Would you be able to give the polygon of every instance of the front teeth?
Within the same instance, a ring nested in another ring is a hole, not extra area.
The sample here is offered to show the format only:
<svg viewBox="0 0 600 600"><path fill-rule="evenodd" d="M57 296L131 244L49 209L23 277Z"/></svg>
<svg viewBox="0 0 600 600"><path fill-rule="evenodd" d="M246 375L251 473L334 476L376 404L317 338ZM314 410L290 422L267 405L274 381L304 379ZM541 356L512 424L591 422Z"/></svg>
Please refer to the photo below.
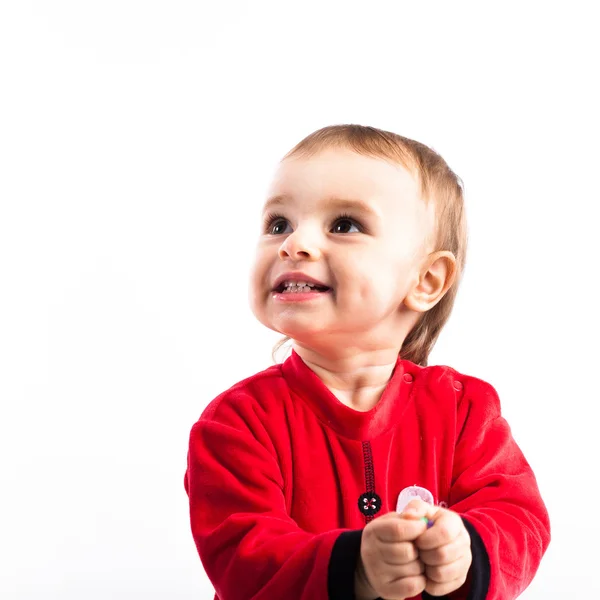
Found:
<svg viewBox="0 0 600 600"><path fill-rule="evenodd" d="M309 292L314 291L314 284L309 283L302 281L296 282L285 282L284 285L283 293L292 293Z"/></svg>

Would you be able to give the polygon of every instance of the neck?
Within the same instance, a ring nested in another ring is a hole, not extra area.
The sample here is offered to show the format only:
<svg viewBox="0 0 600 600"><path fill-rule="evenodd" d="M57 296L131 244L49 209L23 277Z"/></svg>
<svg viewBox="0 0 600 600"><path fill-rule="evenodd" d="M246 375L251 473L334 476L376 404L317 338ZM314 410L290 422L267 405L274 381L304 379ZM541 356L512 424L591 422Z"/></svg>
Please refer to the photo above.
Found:
<svg viewBox="0 0 600 600"><path fill-rule="evenodd" d="M317 376L321 379L327 388L344 404L355 410L363 412L370 410L377 404L391 376L397 361L399 350L398 346L367 351L360 349L346 349L343 354L332 356L294 342L294 350Z"/></svg>

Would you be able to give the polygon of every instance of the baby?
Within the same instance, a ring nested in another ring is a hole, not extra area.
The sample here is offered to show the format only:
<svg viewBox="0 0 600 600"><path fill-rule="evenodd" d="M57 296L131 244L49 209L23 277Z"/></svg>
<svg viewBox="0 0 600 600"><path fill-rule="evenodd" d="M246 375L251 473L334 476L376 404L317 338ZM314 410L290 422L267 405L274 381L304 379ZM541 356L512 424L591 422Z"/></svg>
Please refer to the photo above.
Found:
<svg viewBox="0 0 600 600"><path fill-rule="evenodd" d="M427 366L428 356L452 310L465 261L466 227L461 182L437 153L415 141L371 127L348 125L322 128L299 143L281 161L264 208L264 220L251 279L250 302L258 321L291 339L292 351L288 359L237 384L213 400L191 430L185 486L190 502L191 529L202 563L219 600L393 600L431 597L508 600L517 597L530 583L550 542L550 521L533 473L501 415L498 395L490 384L445 366Z"/></svg>

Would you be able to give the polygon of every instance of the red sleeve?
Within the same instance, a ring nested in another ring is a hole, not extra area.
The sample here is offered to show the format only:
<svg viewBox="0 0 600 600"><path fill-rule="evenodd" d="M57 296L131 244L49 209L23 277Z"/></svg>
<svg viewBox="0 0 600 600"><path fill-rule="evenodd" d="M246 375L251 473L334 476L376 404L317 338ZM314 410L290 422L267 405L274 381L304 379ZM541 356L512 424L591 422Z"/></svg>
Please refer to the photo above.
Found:
<svg viewBox="0 0 600 600"><path fill-rule="evenodd" d="M185 485L189 498L192 534L205 571L221 600L264 600L278 598L290 600L327 600L332 577L338 577L344 554L349 554L356 560L356 543L360 548L360 533L337 530L316 534L302 530L287 513L283 490L284 483L276 451L264 427L268 415L261 414L251 396L214 402L191 430ZM346 585L353 585L353 568L342 575ZM338 557L335 565L329 565L333 550Z"/></svg>
<svg viewBox="0 0 600 600"><path fill-rule="evenodd" d="M513 438L508 424L501 415L498 395L491 385L478 379L465 377L463 381L462 397L458 405L457 433L452 482L450 493L450 509L460 514L471 536L474 559L468 582L471 587L470 593L451 597L484 598L488 600L510 600L518 597L533 579L550 541L550 526L548 513L541 497L534 474L520 449Z"/></svg>

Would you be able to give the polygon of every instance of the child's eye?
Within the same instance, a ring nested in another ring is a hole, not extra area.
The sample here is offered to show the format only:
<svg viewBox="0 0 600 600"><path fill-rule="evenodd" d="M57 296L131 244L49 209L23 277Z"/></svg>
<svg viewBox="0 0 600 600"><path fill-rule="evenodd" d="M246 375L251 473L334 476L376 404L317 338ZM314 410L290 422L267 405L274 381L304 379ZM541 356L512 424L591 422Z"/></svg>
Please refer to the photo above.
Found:
<svg viewBox="0 0 600 600"><path fill-rule="evenodd" d="M348 217L342 216L336 220L333 227L331 231L334 233L339 233L343 234L348 233L361 232L360 228L355 221ZM351 229L354 228L354 231Z"/></svg>
<svg viewBox="0 0 600 600"><path fill-rule="evenodd" d="M272 214L266 216L265 221L265 229L266 233L274 235L280 235L284 233L288 233L289 224L286 219L279 215L270 215Z"/></svg>

